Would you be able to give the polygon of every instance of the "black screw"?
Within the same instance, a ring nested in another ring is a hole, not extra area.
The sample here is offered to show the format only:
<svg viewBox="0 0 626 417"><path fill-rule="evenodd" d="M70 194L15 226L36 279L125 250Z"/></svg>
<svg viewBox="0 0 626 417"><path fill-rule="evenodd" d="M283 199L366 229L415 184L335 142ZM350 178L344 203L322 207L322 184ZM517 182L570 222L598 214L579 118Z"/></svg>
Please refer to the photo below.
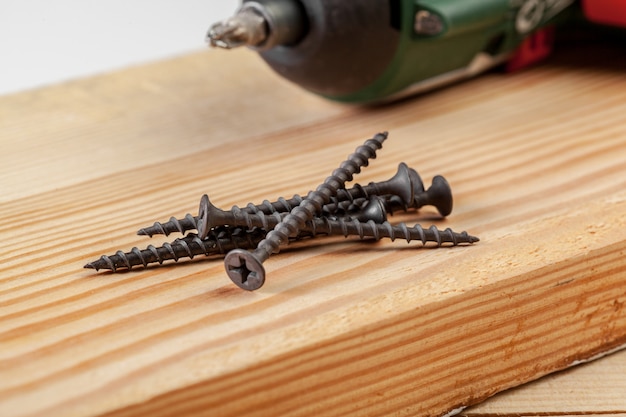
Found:
<svg viewBox="0 0 626 417"><path fill-rule="evenodd" d="M437 246L441 246L445 243L450 243L452 247L464 243L471 244L479 241L479 238L470 235L465 231L458 233L448 228L444 230L439 230L433 225L426 229L417 224L412 227L408 226L404 223L393 225L388 222L384 222L380 224L370 221L364 223L356 220L347 221L342 219L336 220L318 219L313 219L316 224L315 229L318 234L323 233L329 235L358 236L362 239L369 237L373 237L376 241L384 238L388 238L393 241L397 239L404 239L408 242L415 240L421 241L423 245L429 242L436 243Z"/></svg>
<svg viewBox="0 0 626 417"><path fill-rule="evenodd" d="M373 195L386 195L399 197L401 207L412 207L415 197L424 191L423 183L418 173L404 163L400 163L396 174L388 180L379 182L372 182L365 186L355 184L351 189L339 189L336 196L331 196L331 202L323 206L322 214L332 216L344 211L351 204L360 205ZM137 234L152 236L156 234L168 235L175 232L184 233L189 230L198 230L197 225L198 217L188 214L182 219L172 218L166 223L155 222L153 226L140 229ZM267 214L276 212L287 213L302 203L303 198L297 194L289 199L279 198L273 202L266 200L257 205L250 203L240 209L235 205L232 210L246 212L252 214L261 212Z"/></svg>
<svg viewBox="0 0 626 417"><path fill-rule="evenodd" d="M121 268L131 269L132 267L141 265L145 268L150 264L158 262L160 264L167 260L173 260L177 262L180 258L192 258L197 255L223 255L235 248L244 248L253 249L265 236L266 232L260 229L248 230L241 228L221 227L212 231L206 239L200 239L196 234L189 234L185 238L177 239L171 243L165 243L160 248L150 245L145 249L140 250L136 246L129 252L118 251L113 256L103 255L98 260L88 263L83 267L97 270L108 269L114 272Z"/></svg>
<svg viewBox="0 0 626 417"><path fill-rule="evenodd" d="M201 197L197 224L198 232L198 236L202 239L208 236L216 227L229 226L245 227L250 230L258 228L268 231L280 223L289 214L274 212L270 214L258 213L251 213L242 210L236 207L228 211L219 209L210 202L209 198L206 194ZM387 220L386 211L382 199L376 196L372 196L368 202L358 210L345 217L325 217L325 219L336 221L339 220L350 221L355 220L361 222L373 221L377 223L382 223ZM316 228L317 222L307 222L302 226L301 231L317 234Z"/></svg>
<svg viewBox="0 0 626 417"><path fill-rule="evenodd" d="M261 287L265 280L265 271L262 263L269 258L271 254L279 251L279 247L288 241L289 236L294 236L304 226L305 222L313 219L321 210L322 206L330 201L332 195L336 195L338 189L344 188L346 182L352 180L354 174L360 172L361 168L368 165L369 159L375 158L377 150L382 148L382 144L387 138L387 131L376 135L357 148L354 153L349 156L316 190L309 193L306 199L268 233L265 239L261 241L253 252L237 249L229 252L225 258L225 267L228 275L237 285L246 290L255 290Z"/></svg>
<svg viewBox="0 0 626 417"><path fill-rule="evenodd" d="M448 242L453 246L465 243L472 244L479 241L479 238L470 235L464 231L460 233L455 232L449 228L442 230L437 229L434 225L425 230L419 223L412 227L408 227L404 222L397 225L392 225L388 222L378 224L373 221L362 223L355 219L350 221L342 219L332 220L325 218L316 217L306 222L307 230L314 230L314 234L319 234L351 236L357 236L362 239L372 237L377 240L387 237L393 241L399 238L407 241L418 240L424 245L429 242L434 242L438 247ZM264 269L261 262L257 262L255 257L245 255L252 253L242 249L234 249L226 255L225 262L229 276L234 283L241 288L250 291L258 289L264 282Z"/></svg>

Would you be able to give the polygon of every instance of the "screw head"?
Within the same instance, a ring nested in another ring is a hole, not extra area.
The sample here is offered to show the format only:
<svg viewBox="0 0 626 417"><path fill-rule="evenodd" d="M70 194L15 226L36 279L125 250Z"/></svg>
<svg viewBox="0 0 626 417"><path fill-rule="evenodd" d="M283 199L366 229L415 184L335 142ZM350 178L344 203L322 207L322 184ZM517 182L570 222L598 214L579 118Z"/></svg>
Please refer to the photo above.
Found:
<svg viewBox="0 0 626 417"><path fill-rule="evenodd" d="M423 184L417 172L410 168L403 162L398 165L398 169L396 173L393 177L386 181L377 185L376 183L369 183L377 188L383 185L385 186L381 189L377 190L378 193L387 193L399 196L404 204L408 205L412 204L414 196L417 192L423 191Z"/></svg>
<svg viewBox="0 0 626 417"><path fill-rule="evenodd" d="M413 186L412 182L413 178L410 172L410 168L404 163L399 163L397 174L393 177L391 182L395 184L397 189L396 194L400 196L406 204L410 204L413 199Z"/></svg>
<svg viewBox="0 0 626 417"><path fill-rule="evenodd" d="M207 194L204 194L201 198L198 214L198 218L196 222L198 235L201 239L205 239L208 235L210 230L209 217L209 208L210 202Z"/></svg>
<svg viewBox="0 0 626 417"><path fill-rule="evenodd" d="M431 200L431 204L435 206L441 215L445 217L451 213L453 208L453 199L450 185L444 177L440 175L436 175L433 179L431 186L427 192Z"/></svg>
<svg viewBox="0 0 626 417"><path fill-rule="evenodd" d="M383 198L379 196L371 196L367 202L362 208L358 215L354 217L361 222L366 222L372 220L376 223L380 224L387 221L387 210L386 210Z"/></svg>
<svg viewBox="0 0 626 417"><path fill-rule="evenodd" d="M424 185L422 180L418 172L411 168L407 167L408 171L409 180L412 187L413 192L413 196L425 191Z"/></svg>
<svg viewBox="0 0 626 417"><path fill-rule="evenodd" d="M249 251L241 249L234 249L227 254L224 261L226 271L230 279L239 287L245 290L252 291L256 290L263 286L265 279L265 270L261 262Z"/></svg>

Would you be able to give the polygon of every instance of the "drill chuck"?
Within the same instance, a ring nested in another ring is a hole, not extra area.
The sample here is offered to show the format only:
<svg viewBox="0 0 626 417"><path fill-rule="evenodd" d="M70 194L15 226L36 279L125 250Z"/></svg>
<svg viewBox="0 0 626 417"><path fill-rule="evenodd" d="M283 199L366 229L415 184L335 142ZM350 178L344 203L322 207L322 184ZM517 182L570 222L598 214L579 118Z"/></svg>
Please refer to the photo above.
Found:
<svg viewBox="0 0 626 417"><path fill-rule="evenodd" d="M243 29L251 26L243 23L245 15L253 13L264 17L265 23L256 25L265 27L267 35L265 39L254 37L254 41L242 42L238 40L226 41L231 47L243 44L258 49L261 56L278 74L311 91L325 96L341 96L360 90L375 81L389 65L400 37L398 31L390 25L391 16L388 0L302 0L263 0L245 1L234 17L213 26L209 31L208 37L211 44L219 46L224 40L217 37L224 27L232 28L231 34L259 32L259 29Z"/></svg>

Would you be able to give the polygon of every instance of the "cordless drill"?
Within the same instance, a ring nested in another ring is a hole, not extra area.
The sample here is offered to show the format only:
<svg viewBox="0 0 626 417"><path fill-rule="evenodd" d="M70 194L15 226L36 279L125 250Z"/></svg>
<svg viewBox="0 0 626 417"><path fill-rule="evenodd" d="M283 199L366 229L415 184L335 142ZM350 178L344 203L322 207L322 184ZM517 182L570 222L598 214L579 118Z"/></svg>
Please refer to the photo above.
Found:
<svg viewBox="0 0 626 417"><path fill-rule="evenodd" d="M474 76L500 64L518 68L544 58L550 51L550 24L569 18L567 14L584 12L602 20L602 15L613 20L610 24L626 24L614 16L626 11L626 0L582 0L581 4L573 0L266 0L243 0L241 6L232 17L213 25L208 31L207 40L213 46L229 49L240 46L247 46L258 51L261 56L278 74L308 90L334 100L361 103L389 100L431 89Z"/></svg>

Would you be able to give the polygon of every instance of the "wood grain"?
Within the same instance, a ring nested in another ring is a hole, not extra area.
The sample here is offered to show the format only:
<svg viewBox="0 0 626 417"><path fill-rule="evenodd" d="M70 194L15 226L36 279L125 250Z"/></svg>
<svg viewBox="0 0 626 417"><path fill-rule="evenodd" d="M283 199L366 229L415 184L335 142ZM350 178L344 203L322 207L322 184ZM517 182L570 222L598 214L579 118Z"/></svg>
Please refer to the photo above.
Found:
<svg viewBox="0 0 626 417"><path fill-rule="evenodd" d="M548 64L513 75L495 73L435 93L383 107L355 108L326 102L276 78L247 50L230 54L205 53L0 98L0 182L2 189L0 216L0 415L24 416L175 415L440 415L478 402L497 393L626 344L626 295L624 290L626 238L626 83L622 48L592 45L563 52ZM92 273L81 266L103 254L164 241L133 235L139 227L197 210L200 195L207 192L215 204L223 207L311 190L365 139L381 129L391 132L384 148L358 178L360 183L389 178L402 160L419 171L427 184L435 174L444 174L454 188L455 210L447 220L439 220L432 210L393 216L395 220L466 230L482 238L475 246L432 250L412 244L331 239L293 245L267 261L268 281L261 291L248 294L229 282L219 259L200 259L120 274ZM626 406L616 401L611 409L581 411L625 413ZM476 415L504 412L496 407L475 410ZM565 408L554 412L579 412Z"/></svg>
<svg viewBox="0 0 626 417"><path fill-rule="evenodd" d="M505 415L535 416L546 415L556 416L579 415L626 415L626 396L624 395L626 383L626 351L622 351L605 358L549 375L541 379L496 395L491 399L464 411L464 415L473 417L493 415Z"/></svg>

